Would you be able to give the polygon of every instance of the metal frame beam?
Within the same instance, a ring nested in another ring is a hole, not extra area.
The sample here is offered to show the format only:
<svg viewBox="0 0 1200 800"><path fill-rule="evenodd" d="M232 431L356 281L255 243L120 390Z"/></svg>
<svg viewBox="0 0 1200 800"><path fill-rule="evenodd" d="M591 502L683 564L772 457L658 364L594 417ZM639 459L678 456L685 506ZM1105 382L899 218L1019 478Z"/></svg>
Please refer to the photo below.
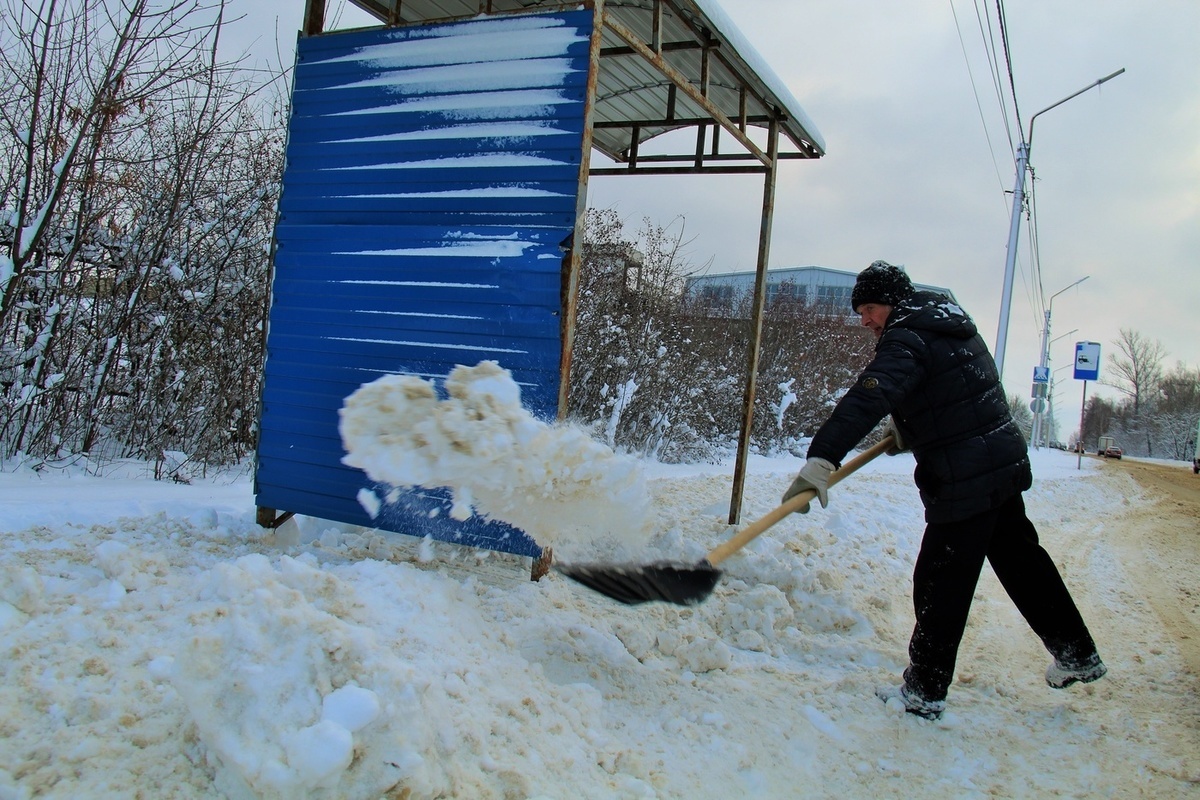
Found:
<svg viewBox="0 0 1200 800"><path fill-rule="evenodd" d="M742 413L742 420L735 466L728 521L731 525L739 523L748 457L761 344L770 245L777 180L777 162L773 159L765 175L762 203L762 209L751 322L751 333L747 356L747 370ZM773 156L777 152L779 136L778 123L773 122L768 131L768 153Z"/></svg>
<svg viewBox="0 0 1200 800"><path fill-rule="evenodd" d="M663 57L644 44L634 32L614 19L605 16L604 26L623 40L631 47L641 54L644 60L656 69L671 82L672 87L686 95L731 135L757 159L765 165L769 165L773 159L765 153L731 120L683 75L666 63Z"/></svg>

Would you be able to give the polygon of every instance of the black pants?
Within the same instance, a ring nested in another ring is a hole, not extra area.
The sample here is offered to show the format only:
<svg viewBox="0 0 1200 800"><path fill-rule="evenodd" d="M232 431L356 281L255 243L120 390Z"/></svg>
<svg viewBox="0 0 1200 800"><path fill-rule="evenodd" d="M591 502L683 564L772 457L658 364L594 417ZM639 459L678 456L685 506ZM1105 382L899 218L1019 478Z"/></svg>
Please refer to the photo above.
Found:
<svg viewBox="0 0 1200 800"><path fill-rule="evenodd" d="M914 571L914 603L916 623L909 647L910 664L904 675L907 685L927 700L944 700L951 682L958 650L984 559L988 560L1000 582L1027 622L1055 658L1065 665L1080 664L1096 652L1094 642L1053 561L1039 543L1036 530L1027 517L1022 495L1017 494L995 509L962 521L927 525Z"/></svg>

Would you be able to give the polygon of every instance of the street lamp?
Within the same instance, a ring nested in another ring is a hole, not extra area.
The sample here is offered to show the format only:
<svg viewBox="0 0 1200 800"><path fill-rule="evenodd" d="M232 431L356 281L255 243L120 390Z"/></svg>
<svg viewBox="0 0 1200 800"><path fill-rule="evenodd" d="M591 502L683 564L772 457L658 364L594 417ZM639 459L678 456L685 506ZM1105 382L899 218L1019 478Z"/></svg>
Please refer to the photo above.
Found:
<svg viewBox="0 0 1200 800"><path fill-rule="evenodd" d="M1044 323L1039 365L1042 374L1046 374L1049 361L1049 351L1051 342L1049 338L1052 303L1057 296L1087 280L1091 276L1084 276L1063 289L1051 295L1044 313ZM1035 449L1040 441L1040 436L1045 408L1045 402L1040 403L1036 401L1043 399L1039 394L1037 385L1035 382L1034 391L1035 402L1032 433Z"/></svg>
<svg viewBox="0 0 1200 800"><path fill-rule="evenodd" d="M1046 349L1046 355L1045 362L1047 365L1051 362L1050 355L1050 351L1054 343L1075 333L1079 330L1076 328L1066 333L1056 337L1050 341ZM1061 370L1056 370L1053 372L1057 372Z"/></svg>
<svg viewBox="0 0 1200 800"><path fill-rule="evenodd" d="M1046 409L1049 419L1049 425L1039 413L1035 413L1034 422L1034 429L1039 435L1033 439L1035 449L1039 446L1039 442L1044 442L1054 435L1054 429L1057 423L1054 410L1055 382L1055 375L1073 365L1068 364L1050 372L1047 394L1045 399ZM1072 335L1079 330L1074 329L1051 340L1046 348L1046 363L1050 364L1049 352L1054 342Z"/></svg>
<svg viewBox="0 0 1200 800"><path fill-rule="evenodd" d="M1122 74L1126 69L1121 69L1087 86L1034 114L1030 119L1028 137L1018 144L1016 178L1007 248L1007 255L999 323L995 353L995 359L999 376L1003 377L1004 360L1009 319L1021 211L1024 204L1024 190L1025 176L1028 166L1034 122L1038 116Z"/></svg>

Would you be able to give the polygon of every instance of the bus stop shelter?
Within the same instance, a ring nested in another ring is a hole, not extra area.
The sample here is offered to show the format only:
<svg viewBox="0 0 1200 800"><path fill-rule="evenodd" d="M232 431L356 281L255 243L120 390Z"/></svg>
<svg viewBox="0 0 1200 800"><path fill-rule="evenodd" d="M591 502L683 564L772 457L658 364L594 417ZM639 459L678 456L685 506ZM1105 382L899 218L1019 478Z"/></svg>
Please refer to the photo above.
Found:
<svg viewBox="0 0 1200 800"><path fill-rule="evenodd" d="M371 484L360 471L343 465L336 418L343 399L361 385L386 374L412 374L439 382L454 366L492 358L511 371L530 412L549 421L566 410L588 181L594 175L762 174L763 182L754 299L747 348L744 399L729 521L738 522L749 446L776 184L782 161L822 157L825 143L796 101L713 0L596 0L566 4L541 0L352 0L381 24L347 30L325 30L325 0L308 0L298 42L284 175L272 260L272 290L255 481L259 523L274 527L295 513L537 557L542 550L521 532L496 521L450 519L447 493L417 487L372 518L357 498ZM645 147L655 137L681 131L662 142L687 143L677 150ZM591 165L593 150L608 157L604 166Z"/></svg>

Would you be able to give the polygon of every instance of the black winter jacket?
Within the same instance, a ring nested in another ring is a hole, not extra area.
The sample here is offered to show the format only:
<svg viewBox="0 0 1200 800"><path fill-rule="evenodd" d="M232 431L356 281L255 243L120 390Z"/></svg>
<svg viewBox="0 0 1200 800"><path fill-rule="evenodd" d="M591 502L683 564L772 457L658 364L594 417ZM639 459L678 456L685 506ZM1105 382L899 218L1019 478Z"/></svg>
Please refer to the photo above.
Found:
<svg viewBox="0 0 1200 800"><path fill-rule="evenodd" d="M926 509L927 523L956 522L986 511L1031 486L1032 476L1025 439L1011 416L994 360L968 314L944 295L919 291L891 311L876 346L875 357L837 405L808 448L807 457L822 457L836 464L890 412L907 447L911 449L917 462L914 478Z"/></svg>

